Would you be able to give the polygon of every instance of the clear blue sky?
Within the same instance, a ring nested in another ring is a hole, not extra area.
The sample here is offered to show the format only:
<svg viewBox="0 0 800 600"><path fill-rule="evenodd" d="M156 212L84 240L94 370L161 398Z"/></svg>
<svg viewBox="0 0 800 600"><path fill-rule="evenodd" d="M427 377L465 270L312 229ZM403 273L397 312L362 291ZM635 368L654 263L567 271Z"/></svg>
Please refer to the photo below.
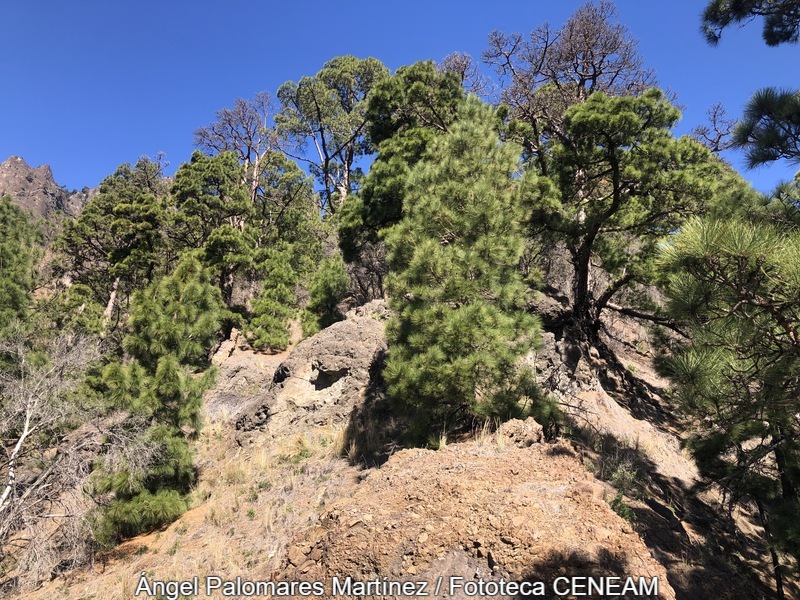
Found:
<svg viewBox="0 0 800 600"><path fill-rule="evenodd" d="M328 59L341 54L377 57L392 69L423 59L439 60L452 51L463 51L479 58L491 30L527 32L545 21L559 27L582 2L530 0L489 1L407 0L402 3L350 0L346 2L243 0L78 0L30 0L26 2L4 1L0 7L0 82L0 161L17 154L32 165L51 164L57 182L71 189L96 185L122 162L133 162L142 154L166 153L170 172L191 156L193 130L214 120L215 111L264 89L274 94L281 83L316 73ZM759 23L726 32L718 48L707 47L699 32L699 16L705 0L618 0L619 18L638 40L646 65L655 69L661 86L675 91L686 112L677 132L685 133L705 120L705 112L714 102L723 101L731 115L738 116L752 91L767 85L799 88L800 46L767 48L761 40ZM760 190L769 190L777 180L790 178L796 169L786 165L744 173ZM730 158L738 168L742 162L736 154Z"/></svg>

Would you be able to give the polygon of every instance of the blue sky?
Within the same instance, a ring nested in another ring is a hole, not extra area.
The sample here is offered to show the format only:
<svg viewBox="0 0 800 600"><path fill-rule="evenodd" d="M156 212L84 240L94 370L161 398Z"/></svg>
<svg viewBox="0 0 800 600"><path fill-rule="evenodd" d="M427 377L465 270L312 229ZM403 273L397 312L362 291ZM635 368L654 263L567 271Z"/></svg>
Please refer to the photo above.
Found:
<svg viewBox="0 0 800 600"><path fill-rule="evenodd" d="M270 0L142 0L125 2L121 0L30 0L0 4L0 82L0 161L12 155L23 156L30 165L51 164L57 182L71 189L96 185L122 162L134 162L139 155L166 152L170 172L191 156L193 130L214 120L215 111L263 90L274 93L283 82L314 74L329 58L344 54L377 57L392 69L424 59L438 60L454 50L479 56L486 46L487 34L494 29L526 33L546 21L559 27L583 2L531 0L495 1L408 0L398 3L352 0L345 2L274 2ZM708 47L699 32L699 16L704 0L618 0L619 19L640 42L639 49L647 66L654 68L661 85L675 91L685 111L676 133L685 133L704 121L706 109L721 100L736 117L752 92L762 86L799 87L800 46L767 48L761 40L759 23L726 32L717 48ZM744 173L760 191L770 190L778 180L790 178L796 169L786 164ZM743 163L737 154L729 157L738 169Z"/></svg>

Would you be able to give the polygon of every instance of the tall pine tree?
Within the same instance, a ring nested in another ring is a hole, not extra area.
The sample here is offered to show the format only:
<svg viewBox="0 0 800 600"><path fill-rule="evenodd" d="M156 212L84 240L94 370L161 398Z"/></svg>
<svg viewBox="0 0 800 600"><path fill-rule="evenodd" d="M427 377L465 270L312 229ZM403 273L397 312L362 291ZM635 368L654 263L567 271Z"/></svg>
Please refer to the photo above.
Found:
<svg viewBox="0 0 800 600"><path fill-rule="evenodd" d="M161 163L142 158L134 166L123 164L100 184L100 193L92 198L76 220L66 221L57 245L61 267L74 283L87 287L92 293L92 300L105 306L104 321L112 325L120 318L133 290L148 284L157 276L163 275L165 266L164 247L161 230L165 218L163 202L167 186L162 178Z"/></svg>
<svg viewBox="0 0 800 600"><path fill-rule="evenodd" d="M41 241L41 234L22 210L12 203L10 197L4 196L0 198L0 339L12 322L24 319L32 300L31 292L34 286L36 265L38 252L38 245Z"/></svg>
<svg viewBox="0 0 800 600"><path fill-rule="evenodd" d="M428 434L469 423L475 417L506 417L520 413L531 380L518 367L519 359L537 343L539 322L524 311L527 290L517 269L525 241L521 227L532 188L529 179L518 177L520 148L500 141L497 130L500 123L492 109L473 97L464 102L458 118L446 134L433 141L429 155L412 169L403 201L404 218L386 233L391 269L389 283L391 306L397 313L388 326L389 353L385 374L391 396L416 416L416 425Z"/></svg>
<svg viewBox="0 0 800 600"><path fill-rule="evenodd" d="M130 440L126 446L112 447L95 476L93 490L95 495L109 500L99 515L95 529L97 539L104 545L172 521L185 511L187 506L183 496L194 482L194 469L188 440L199 431L202 395L213 383L213 369L198 376L198 371L208 365L208 353L227 313L219 289L210 282L209 275L195 256L188 254L182 258L174 273L134 294L129 325L131 331L122 344L128 354L126 362L113 362L104 369L103 378L110 399L119 407L129 411L133 415L114 432L117 438Z"/></svg>

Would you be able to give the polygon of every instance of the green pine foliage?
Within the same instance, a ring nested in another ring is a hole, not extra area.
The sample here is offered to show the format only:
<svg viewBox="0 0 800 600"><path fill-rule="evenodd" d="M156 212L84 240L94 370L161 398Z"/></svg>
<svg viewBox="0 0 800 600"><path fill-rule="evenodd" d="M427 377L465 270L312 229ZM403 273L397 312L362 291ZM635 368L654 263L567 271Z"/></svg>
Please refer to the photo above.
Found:
<svg viewBox="0 0 800 600"><path fill-rule="evenodd" d="M275 251L286 252L292 268L300 279L314 272L323 255L323 238L327 235L315 202L312 181L295 162L278 152L270 152L263 159L264 168L249 223L254 231L251 235L255 239L254 278L259 279L265 276L262 264L267 264L266 270L271 270Z"/></svg>
<svg viewBox="0 0 800 600"><path fill-rule="evenodd" d="M800 533L796 526L800 513L800 429L797 425L800 359L800 233L763 222L746 222L736 219L710 220L689 222L663 251L662 262L671 274L669 290L669 311L687 327L691 340L665 363L665 369L678 386L678 396L689 413L698 417L702 426L688 443L703 473L719 484L735 500L753 500L769 508L773 537L785 549L800 557Z"/></svg>
<svg viewBox="0 0 800 600"><path fill-rule="evenodd" d="M782 159L800 165L800 90L788 90L769 87L757 91L749 100L745 108L743 117L734 130L733 144L738 147L744 149L749 168L758 167Z"/></svg>
<svg viewBox="0 0 800 600"><path fill-rule="evenodd" d="M148 369L154 372L159 359L166 355L172 355L183 365L199 367L207 363L208 351L227 316L219 289L211 283L209 273L194 254L189 254L182 259L173 273L134 294L129 322L130 333L123 342L124 349Z"/></svg>
<svg viewBox="0 0 800 600"><path fill-rule="evenodd" d="M292 267L288 251L269 250L265 254L261 267L265 274L262 291L254 301L248 338L253 347L259 350L281 351L287 348L290 340L288 323L294 314L297 302L293 289L297 282L297 276Z"/></svg>
<svg viewBox="0 0 800 600"><path fill-rule="evenodd" d="M5 331L15 322L25 319L32 302L31 292L34 288L36 269L40 254L39 245L42 240L42 234L23 211L13 204L9 197L5 196L0 199L0 337L4 336Z"/></svg>
<svg viewBox="0 0 800 600"><path fill-rule="evenodd" d="M251 264L253 243L246 226L253 207L245 180L245 172L234 152L224 152L214 156L207 156L196 150L189 162L182 165L176 173L171 192L171 220L167 234L171 241L172 251L176 256L189 249L201 249L203 264L213 271L219 288L227 305L231 305L235 274Z"/></svg>
<svg viewBox="0 0 800 600"><path fill-rule="evenodd" d="M367 123L365 115L367 98L372 88L388 75L388 69L376 58L360 59L349 54L329 60L316 75L303 77L297 82L287 81L276 92L282 109L275 117L278 132L299 151L312 144L317 151L314 159L308 159L309 169L319 183L320 210L327 215L335 215L364 175L356 163L372 150L365 136Z"/></svg>
<svg viewBox="0 0 800 600"><path fill-rule="evenodd" d="M457 76L453 72L441 73L431 60L399 68L395 74L377 85L370 95L367 110L370 140L377 146L378 153L358 195L343 207L339 215L339 244L345 260L353 266L353 271L362 296L368 298L382 298L384 294L385 278L387 270L384 245L380 238L380 231L398 223L402 217L403 203L410 169L424 156L429 145L436 136L445 132L456 117L458 107L465 95Z"/></svg>
<svg viewBox="0 0 800 600"><path fill-rule="evenodd" d="M90 200L77 219L64 221L64 229L56 244L61 269L76 283L88 287L93 293L92 301L105 306L115 290L119 298L117 307L122 306L133 290L146 285L163 272L165 250L162 229L165 218L163 203L166 187L161 176L161 165L148 159L141 159L134 166L123 164L101 183L99 193Z"/></svg>
<svg viewBox="0 0 800 600"><path fill-rule="evenodd" d="M798 43L800 39L800 2L796 0L709 0L702 14L702 30L708 42L713 45L717 44L721 38L724 29L734 24L747 23L759 17L763 19L762 37L769 46L776 46L786 43Z"/></svg>
<svg viewBox="0 0 800 600"><path fill-rule="evenodd" d="M310 300L302 314L302 327L303 335L307 337L345 318L338 305L345 297L349 290L350 281L343 261L339 253L334 256L324 259L320 264L317 272L311 281L310 288Z"/></svg>
<svg viewBox="0 0 800 600"><path fill-rule="evenodd" d="M530 379L518 366L520 358L537 344L539 330L538 320L524 311L527 291L517 268L525 244L521 224L525 219L526 195L532 190L529 178L518 178L520 148L500 142L497 130L499 124L493 110L472 97L463 105L459 118L446 134L433 141L429 160L420 161L411 171L407 194L403 197L404 219L386 233L391 269L389 284L390 304L397 314L387 327L389 351L385 374L391 396L413 415L420 433L435 433L467 423L474 417L507 417L522 414L524 399L532 397Z"/></svg>
<svg viewBox="0 0 800 600"><path fill-rule="evenodd" d="M39 308L49 327L59 331L69 330L78 333L96 337L100 337L104 332L103 315L104 307L97 301L94 293L90 287L76 282L65 289L59 290L44 302L39 304Z"/></svg>
<svg viewBox="0 0 800 600"><path fill-rule="evenodd" d="M163 489L154 493L144 490L131 499L118 499L113 501L103 514L102 520L94 520L94 533L97 543L103 548L109 548L124 540L145 531L151 531L175 521L188 509L186 499L176 490Z"/></svg>
<svg viewBox="0 0 800 600"><path fill-rule="evenodd" d="M132 440L133 448L120 459L103 461L93 480L92 491L95 495L110 494L113 500L96 520L95 536L101 544L108 544L170 521L183 512L187 506L182 495L188 492L195 476L189 441L199 431L203 393L212 387L215 372L211 369L198 376L197 371L208 366L209 352L227 314L219 289L210 282L209 273L191 252L183 257L173 273L134 294L129 322L130 332L123 342L128 358L123 362L112 362L104 368L102 382L108 397L118 407L130 411L134 417L121 426L120 437ZM143 420L150 425L138 432L134 426Z"/></svg>
<svg viewBox="0 0 800 600"><path fill-rule="evenodd" d="M549 147L547 159L555 192L544 195L535 208L530 228L531 238L564 245L570 257L569 288L572 329L578 340L587 339L596 344L602 313L615 305L625 311L636 298L636 292L653 283L657 270L654 263L662 242L690 216L709 210L718 196L726 196L728 188L735 188L742 183L703 147L687 137L676 139L671 132L680 115L659 90L651 89L636 97L612 97L598 91L566 111L563 125L564 139Z"/></svg>
<svg viewBox="0 0 800 600"><path fill-rule="evenodd" d="M226 225L239 224L247 217L250 203L248 190L244 185L244 169L233 152L224 152L214 156L208 156L196 150L188 163L182 164L176 173L171 192L173 202L175 206L171 234L178 251L188 248L196 249L203 248L216 230Z"/></svg>

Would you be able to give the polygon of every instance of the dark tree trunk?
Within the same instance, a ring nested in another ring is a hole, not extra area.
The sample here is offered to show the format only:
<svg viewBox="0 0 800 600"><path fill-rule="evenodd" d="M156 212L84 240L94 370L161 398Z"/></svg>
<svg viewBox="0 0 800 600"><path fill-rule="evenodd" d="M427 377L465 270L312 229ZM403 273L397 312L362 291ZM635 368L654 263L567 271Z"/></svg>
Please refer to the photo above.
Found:
<svg viewBox="0 0 800 600"><path fill-rule="evenodd" d="M779 559L772 542L769 520L761 500L756 499L756 503L759 513L760 520L765 533L766 542L768 544L773 566L773 572L776 585L777 599L784 600L785 596L783 587L782 570Z"/></svg>

